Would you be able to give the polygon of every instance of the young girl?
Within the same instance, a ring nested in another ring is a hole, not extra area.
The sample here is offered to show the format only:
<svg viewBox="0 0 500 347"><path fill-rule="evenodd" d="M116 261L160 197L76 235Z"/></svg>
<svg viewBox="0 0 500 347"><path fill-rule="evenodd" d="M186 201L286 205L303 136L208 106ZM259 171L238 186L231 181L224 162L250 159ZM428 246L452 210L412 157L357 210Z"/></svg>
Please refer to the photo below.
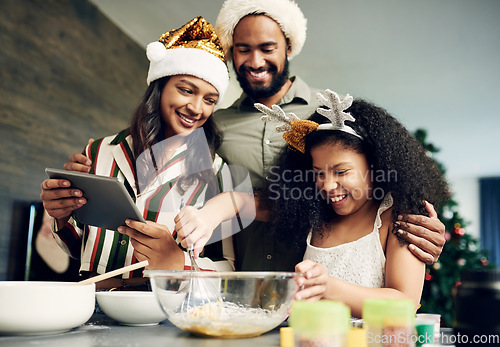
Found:
<svg viewBox="0 0 500 347"><path fill-rule="evenodd" d="M175 240L173 219L183 205L202 206L205 200L230 187L231 183L226 173L227 165L214 153L221 140L221 134L211 116L215 106L222 97L228 85L229 76L221 46L212 26L201 17L197 17L178 29L163 34L158 41L148 45L147 54L150 64L147 79L149 87L133 115L130 127L114 135L97 140L87 146L84 152L92 162L90 173L121 178L148 223L127 220L127 226L120 227L118 232L82 224L72 218L71 212L86 203L81 191L71 188L69 181L48 179L42 183L42 198L45 208L54 219L54 234L59 244L71 255L81 260L81 272L89 277L147 259L151 269L176 269L181 270L190 266L189 256L178 245ZM232 244L226 240L205 249L205 257L198 262L203 269L222 270L232 270ZM120 287L132 277L142 277L142 269L123 275L123 281L100 283L100 287ZM208 145L205 151L197 143Z"/></svg>
<svg viewBox="0 0 500 347"><path fill-rule="evenodd" d="M408 214L427 214L429 201L436 205L447 197L447 185L441 172L414 137L394 118L383 109L362 100L354 101L348 96L341 100L336 93L327 90L324 95L318 96L323 106L308 121L301 121L292 114L287 116L277 105L270 109L262 105L255 105L266 114L264 120L278 120L286 123L276 128L287 131L283 136L291 146L283 151L269 177L267 194L269 213L277 237L292 247L306 246L303 262L297 264L296 271L306 274L297 281L305 287L297 295L297 299L327 299L344 301L351 309L352 315L360 317L365 298L411 298L418 307L424 279L425 264L415 258L398 236L394 223L405 223L396 216ZM196 228L180 232L191 244L199 237ZM242 212L251 203L248 197L238 196L237 202ZM229 200L226 193L226 209L229 211ZM200 213L214 205L208 204Z"/></svg>
<svg viewBox="0 0 500 347"><path fill-rule="evenodd" d="M284 136L292 147L285 150L277 161L276 180L269 183L269 198L275 202L272 212L276 233L284 240L292 238L298 243L306 242L304 261L296 265L296 271L306 274L298 283L306 287L297 294L297 299L327 299L344 301L350 308L353 315L360 318L365 298L411 298L418 308L424 279L425 265L415 258L394 231L393 222L399 223L397 216L407 214L425 214L426 200L436 205L447 198L447 185L441 172L414 137L393 117L383 109L363 100L352 101L350 95L341 100L336 93L327 90L319 99L325 108L319 108L308 123L302 121L292 122L289 133Z"/></svg>

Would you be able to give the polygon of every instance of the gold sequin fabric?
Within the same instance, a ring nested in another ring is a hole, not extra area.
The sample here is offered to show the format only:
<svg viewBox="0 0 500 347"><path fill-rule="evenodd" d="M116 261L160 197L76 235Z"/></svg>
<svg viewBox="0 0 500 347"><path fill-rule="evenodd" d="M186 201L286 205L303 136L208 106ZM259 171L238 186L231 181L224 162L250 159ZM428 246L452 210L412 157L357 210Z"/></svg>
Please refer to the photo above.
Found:
<svg viewBox="0 0 500 347"><path fill-rule="evenodd" d="M283 134L283 138L289 143L289 145L303 153L305 153L305 138L308 134L317 129L319 125L313 121L305 120L298 120L290 122L291 129Z"/></svg>
<svg viewBox="0 0 500 347"><path fill-rule="evenodd" d="M192 48L201 49L210 53L216 56L224 63L226 63L226 61L221 44L212 25L206 21L203 17L199 16L184 25L180 28L169 31L160 36L159 41L163 43L166 49L175 48Z"/></svg>

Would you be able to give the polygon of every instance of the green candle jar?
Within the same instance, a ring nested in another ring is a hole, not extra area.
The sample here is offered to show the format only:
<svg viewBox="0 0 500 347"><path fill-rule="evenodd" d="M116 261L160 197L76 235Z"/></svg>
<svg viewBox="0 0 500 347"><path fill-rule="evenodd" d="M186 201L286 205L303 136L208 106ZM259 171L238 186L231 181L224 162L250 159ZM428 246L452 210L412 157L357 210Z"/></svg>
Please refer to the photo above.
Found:
<svg viewBox="0 0 500 347"><path fill-rule="evenodd" d="M415 306L412 300L398 299L368 299L364 302L363 309L363 320L367 329L367 341L369 346L389 346L393 345L411 347L415 346L414 329Z"/></svg>
<svg viewBox="0 0 500 347"><path fill-rule="evenodd" d="M315 301L316 302L296 301L292 304L289 320L289 324L293 329L295 337L295 347L319 346L324 347L343 347L347 346L347 335L350 324L350 309L341 302L325 300Z"/></svg>

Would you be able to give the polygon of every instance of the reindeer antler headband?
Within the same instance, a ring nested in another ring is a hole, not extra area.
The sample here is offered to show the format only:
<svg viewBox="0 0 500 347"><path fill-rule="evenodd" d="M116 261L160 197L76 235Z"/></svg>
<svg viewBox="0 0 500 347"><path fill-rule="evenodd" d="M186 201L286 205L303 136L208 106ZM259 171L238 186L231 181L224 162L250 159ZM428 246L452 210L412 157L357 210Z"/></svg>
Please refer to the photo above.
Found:
<svg viewBox="0 0 500 347"><path fill-rule="evenodd" d="M291 146L303 153L305 152L305 136L315 130L337 130L349 133L361 139L363 138L353 129L344 123L346 120L354 122L356 119L344 111L350 107L353 101L353 96L347 95L341 100L337 93L328 89L321 93L315 94L320 104L316 111L320 114L329 119L330 123L320 124L307 120L301 120L293 113L286 114L278 105L273 105L271 109L264 105L256 102L254 106L265 115L261 117L261 121L276 121L285 123L276 127L277 132L284 132L283 137ZM325 105L326 108L320 107Z"/></svg>

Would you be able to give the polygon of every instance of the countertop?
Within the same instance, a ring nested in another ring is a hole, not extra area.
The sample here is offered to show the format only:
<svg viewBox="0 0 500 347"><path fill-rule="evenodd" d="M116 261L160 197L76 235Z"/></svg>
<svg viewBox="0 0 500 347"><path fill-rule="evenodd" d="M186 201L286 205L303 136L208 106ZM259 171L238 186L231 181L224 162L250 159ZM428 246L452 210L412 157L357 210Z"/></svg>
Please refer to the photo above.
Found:
<svg viewBox="0 0 500 347"><path fill-rule="evenodd" d="M131 346L136 347L147 346L204 347L235 347L280 346L280 340L279 327L258 337L237 339L222 339L197 337L177 328L167 320L157 325L139 327L122 325L103 314L95 313L88 322L79 327L63 333L43 335L25 336L0 336L0 346L4 347L11 346L20 346L24 347L31 346L62 346L81 347L104 346Z"/></svg>
<svg viewBox="0 0 500 347"><path fill-rule="evenodd" d="M176 327L166 320L157 325L149 326L130 326L122 325L102 313L94 313L87 323L69 331L62 333L42 335L22 335L12 336L0 335L0 347L59 346L84 347L105 346L113 347L122 346L139 347L144 346L206 347L233 347L280 346L280 327L289 326L287 322L272 330L258 337L235 339L224 339L205 337L197 337ZM431 345L435 346L454 346L446 341L453 340L448 338L453 334L452 328L441 328L441 337L449 337L441 341L442 345Z"/></svg>

